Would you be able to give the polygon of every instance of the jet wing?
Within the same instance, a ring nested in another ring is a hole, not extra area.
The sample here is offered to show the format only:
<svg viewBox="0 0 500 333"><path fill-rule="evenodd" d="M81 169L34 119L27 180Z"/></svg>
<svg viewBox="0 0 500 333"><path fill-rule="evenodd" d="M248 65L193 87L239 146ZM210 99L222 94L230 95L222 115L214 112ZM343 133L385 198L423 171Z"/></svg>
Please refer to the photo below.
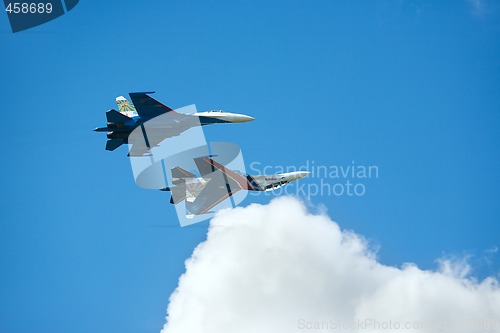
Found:
<svg viewBox="0 0 500 333"><path fill-rule="evenodd" d="M143 128L142 132L137 132L133 138L129 137L128 143L132 145L129 152L129 156L140 156L150 152L151 149L157 146L166 139L177 136L192 127L186 115L180 115L174 119L167 119L173 124L169 125L162 124L164 125L157 127L154 125L148 125L152 121L140 126ZM179 119L179 123L175 122Z"/></svg>
<svg viewBox="0 0 500 333"><path fill-rule="evenodd" d="M148 134L144 135L144 139L138 140L128 140L131 145L129 151L129 156L136 156L151 155L150 150L155 147L159 145L161 142L167 138L165 135L154 135L148 132Z"/></svg>
<svg viewBox="0 0 500 333"><path fill-rule="evenodd" d="M128 93L134 105L139 116L144 119L151 119L158 116L168 112L176 112L170 108L159 102L148 95L155 92L138 92L134 93Z"/></svg>
<svg viewBox="0 0 500 333"><path fill-rule="evenodd" d="M247 178L227 168L221 164L215 161L209 156L194 158L197 167L203 178L208 177L215 172L220 172L224 174L227 178L233 181L238 184L241 189L254 189L248 182Z"/></svg>
<svg viewBox="0 0 500 333"><path fill-rule="evenodd" d="M208 179L208 181L204 188L195 199L193 202L186 202L186 206L187 210L196 215L208 213L211 209L240 190L249 189L248 182L246 178L226 168L209 157L200 157L194 159L197 166L200 172L204 178Z"/></svg>
<svg viewBox="0 0 500 333"><path fill-rule="evenodd" d="M208 156L206 156L202 157L194 158L194 160L201 176L205 177L216 171L216 169L212 162L216 162L213 159Z"/></svg>
<svg viewBox="0 0 500 333"><path fill-rule="evenodd" d="M237 183L228 178L221 172L214 172L211 176L204 188L196 197L192 202L186 200L186 209L191 213L196 215L208 213L211 209L242 189Z"/></svg>

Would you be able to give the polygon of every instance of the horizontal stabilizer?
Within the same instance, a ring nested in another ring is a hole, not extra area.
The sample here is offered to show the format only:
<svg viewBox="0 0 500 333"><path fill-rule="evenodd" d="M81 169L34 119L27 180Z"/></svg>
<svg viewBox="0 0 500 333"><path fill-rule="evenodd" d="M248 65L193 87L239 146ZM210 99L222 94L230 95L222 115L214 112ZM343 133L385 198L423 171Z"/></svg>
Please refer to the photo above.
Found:
<svg viewBox="0 0 500 333"><path fill-rule="evenodd" d="M186 188L185 184L181 184L174 187L171 187L170 190L172 194L170 201L171 204L177 204L181 202L186 199Z"/></svg>
<svg viewBox="0 0 500 333"><path fill-rule="evenodd" d="M106 143L106 147L105 149L109 151L112 151L116 149L121 146L124 142L122 139L111 139L113 140L108 140Z"/></svg>
<svg viewBox="0 0 500 333"><path fill-rule="evenodd" d="M177 167L171 169L172 178L194 178L197 176L192 173L188 171L177 166Z"/></svg>
<svg viewBox="0 0 500 333"><path fill-rule="evenodd" d="M107 122L110 123L124 123L132 119L128 117L117 111L113 109L106 112Z"/></svg>

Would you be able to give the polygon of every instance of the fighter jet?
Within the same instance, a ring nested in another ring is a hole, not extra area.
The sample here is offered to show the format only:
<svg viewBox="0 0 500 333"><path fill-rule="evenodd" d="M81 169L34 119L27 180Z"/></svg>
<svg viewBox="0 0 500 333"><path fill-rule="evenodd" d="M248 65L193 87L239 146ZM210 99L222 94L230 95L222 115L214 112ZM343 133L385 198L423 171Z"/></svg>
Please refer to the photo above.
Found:
<svg viewBox="0 0 500 333"><path fill-rule="evenodd" d="M257 175L253 176L239 173L227 168L213 159L214 156L205 156L203 157L193 158L201 177L198 177L194 174L178 166L171 169L172 181L173 187L165 187L160 190L165 191L169 191L172 193L170 203L174 204L178 204L185 200L186 209L188 218L203 214L212 213L210 210L240 190L259 191L267 191L274 190L283 186L290 182L309 176L310 172L304 171L300 171L271 175Z"/></svg>
<svg viewBox="0 0 500 333"><path fill-rule="evenodd" d="M196 126L202 126L220 123L241 123L254 120L254 118L246 115L231 113L220 110L214 110L189 114L178 113L169 107L159 102L148 95L155 92L137 92L135 93L129 93L132 103L122 96L116 98L119 112L113 109L106 112L107 122L107 126L95 128L94 131L99 132L107 132L106 150L112 151L124 144L129 143L129 137L133 130L141 126L145 136L145 145L138 144L137 142L130 142L132 144L136 146L131 148L129 155L135 155L139 156L149 151L149 149L157 145L164 140L171 137L176 136L189 129ZM144 124L152 119L163 115L169 115L166 117L162 117L162 121L149 128L146 134L144 128Z"/></svg>

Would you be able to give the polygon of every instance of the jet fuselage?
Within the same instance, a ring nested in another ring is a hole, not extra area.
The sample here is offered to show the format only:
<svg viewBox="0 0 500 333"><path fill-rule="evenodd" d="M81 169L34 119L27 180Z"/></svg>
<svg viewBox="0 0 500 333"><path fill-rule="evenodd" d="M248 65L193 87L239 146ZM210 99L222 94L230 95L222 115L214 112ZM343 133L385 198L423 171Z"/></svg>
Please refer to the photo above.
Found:
<svg viewBox="0 0 500 333"><path fill-rule="evenodd" d="M189 121L185 121L179 126L186 127L186 130L192 127L224 123L239 123L248 122L256 119L247 115L226 112L224 111L207 111L205 112L199 112L186 115L193 118ZM138 116L134 116L129 121L119 122L120 123L108 122L107 127L98 127L93 130L97 132L107 132L107 138L112 139L123 139L127 143L128 137L133 130L151 119L143 119ZM167 131L172 128L171 124L163 126L159 125L155 125L155 129L163 129Z"/></svg>

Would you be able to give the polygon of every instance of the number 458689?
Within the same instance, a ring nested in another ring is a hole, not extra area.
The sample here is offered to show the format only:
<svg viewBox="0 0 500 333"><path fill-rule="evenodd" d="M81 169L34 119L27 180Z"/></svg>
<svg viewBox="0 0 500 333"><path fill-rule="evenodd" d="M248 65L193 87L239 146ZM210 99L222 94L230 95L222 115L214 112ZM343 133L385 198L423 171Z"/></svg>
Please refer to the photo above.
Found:
<svg viewBox="0 0 500 333"><path fill-rule="evenodd" d="M22 14L26 14L30 13L33 14L37 13L41 14L45 13L50 14L53 8L51 2L47 3L9 3L6 8L6 12L11 13L17 14L21 13Z"/></svg>

